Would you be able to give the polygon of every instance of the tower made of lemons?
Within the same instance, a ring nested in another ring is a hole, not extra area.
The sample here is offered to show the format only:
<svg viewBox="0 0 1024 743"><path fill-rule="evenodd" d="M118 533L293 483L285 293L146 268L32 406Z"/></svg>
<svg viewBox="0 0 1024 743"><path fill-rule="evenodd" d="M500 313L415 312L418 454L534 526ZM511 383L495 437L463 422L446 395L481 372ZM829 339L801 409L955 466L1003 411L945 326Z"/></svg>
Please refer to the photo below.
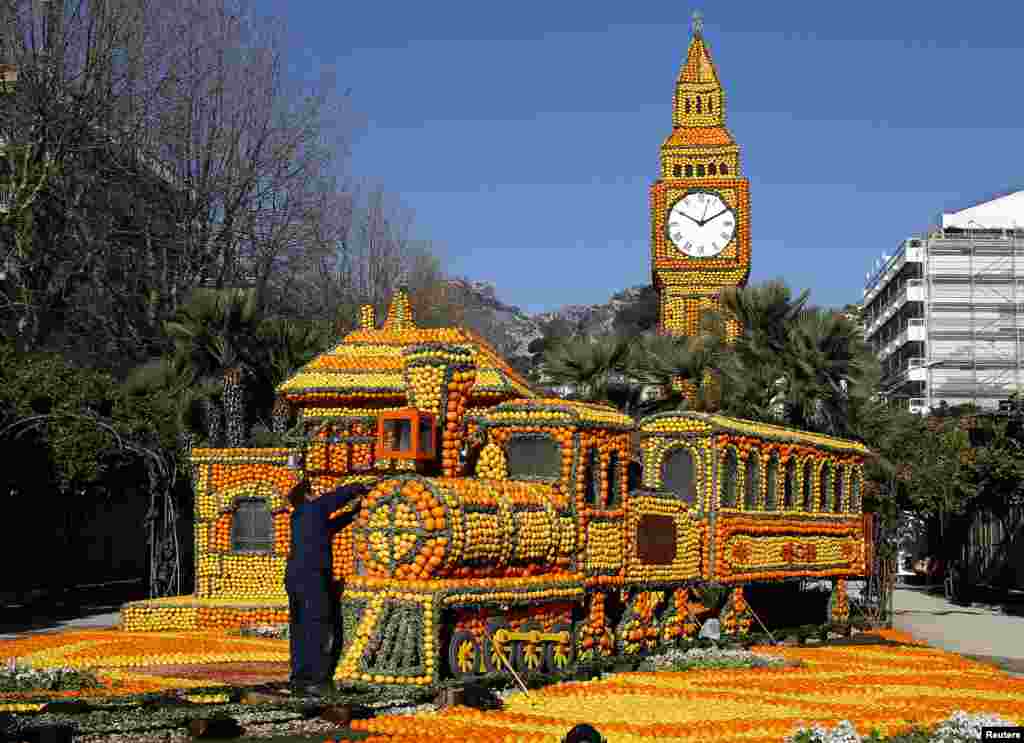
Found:
<svg viewBox="0 0 1024 743"><path fill-rule="evenodd" d="M659 179L650 187L652 278L660 297L659 330L674 335L695 336L703 312L720 309L720 291L727 286L744 287L750 272L751 248L749 181L741 175L740 149L725 126L726 96L703 34L700 14L695 12L690 48L677 80L673 103L673 130L661 146ZM731 341L741 330L736 319L726 318L726 332Z"/></svg>

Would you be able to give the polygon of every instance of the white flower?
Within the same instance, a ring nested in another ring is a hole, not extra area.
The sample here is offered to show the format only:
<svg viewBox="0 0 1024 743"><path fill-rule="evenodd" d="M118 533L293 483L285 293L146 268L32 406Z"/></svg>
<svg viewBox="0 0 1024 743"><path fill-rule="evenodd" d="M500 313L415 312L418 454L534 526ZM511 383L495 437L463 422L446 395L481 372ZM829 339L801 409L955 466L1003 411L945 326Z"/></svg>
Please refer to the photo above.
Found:
<svg viewBox="0 0 1024 743"><path fill-rule="evenodd" d="M818 725L814 725L809 728L799 728L786 738L786 743L792 743L800 732L812 732L815 743L862 743L863 739L849 721L843 720L830 730Z"/></svg>
<svg viewBox="0 0 1024 743"><path fill-rule="evenodd" d="M1013 723L995 715L967 713L962 711L957 711L939 725L930 739L931 743L963 743L967 741L981 740L981 731L983 727L1011 726ZM866 739L859 735L851 723L844 720L831 730L817 725L799 728L786 738L786 743L792 743L801 732L811 732L815 743L862 743Z"/></svg>
<svg viewBox="0 0 1024 743"><path fill-rule="evenodd" d="M981 740L981 731L983 727L1011 726L1013 723L994 715L971 713L957 711L939 725L934 738L935 743L958 743L965 740Z"/></svg>

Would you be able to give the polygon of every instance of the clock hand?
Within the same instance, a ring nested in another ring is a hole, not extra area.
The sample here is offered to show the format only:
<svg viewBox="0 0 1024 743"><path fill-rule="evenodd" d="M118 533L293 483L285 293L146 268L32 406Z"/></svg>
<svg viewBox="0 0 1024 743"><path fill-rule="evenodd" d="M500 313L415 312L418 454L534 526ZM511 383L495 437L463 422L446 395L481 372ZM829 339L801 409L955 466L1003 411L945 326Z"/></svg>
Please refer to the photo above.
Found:
<svg viewBox="0 0 1024 743"><path fill-rule="evenodd" d="M709 204L710 203L706 201L704 211L702 215L701 221L699 223L702 227L706 222L704 218L706 215Z"/></svg>
<svg viewBox="0 0 1024 743"><path fill-rule="evenodd" d="M673 213L683 216L692 221L700 226L703 224L700 221L694 218L682 211L680 210Z"/></svg>
<svg viewBox="0 0 1024 743"><path fill-rule="evenodd" d="M716 219L723 214L731 210L727 207L710 218L704 220L699 223L701 227L702 226Z"/></svg>

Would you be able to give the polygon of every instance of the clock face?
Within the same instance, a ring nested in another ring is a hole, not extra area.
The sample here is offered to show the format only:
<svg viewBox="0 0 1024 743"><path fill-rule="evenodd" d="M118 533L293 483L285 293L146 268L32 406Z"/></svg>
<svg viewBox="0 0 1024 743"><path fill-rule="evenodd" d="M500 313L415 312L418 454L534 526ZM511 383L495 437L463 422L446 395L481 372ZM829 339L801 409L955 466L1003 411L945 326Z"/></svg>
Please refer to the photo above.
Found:
<svg viewBox="0 0 1024 743"><path fill-rule="evenodd" d="M702 190L690 192L676 202L669 210L667 221L667 234L674 246L681 252L690 257L713 257L721 253L732 240L736 231L736 214L723 200L720 195L712 191Z"/></svg>

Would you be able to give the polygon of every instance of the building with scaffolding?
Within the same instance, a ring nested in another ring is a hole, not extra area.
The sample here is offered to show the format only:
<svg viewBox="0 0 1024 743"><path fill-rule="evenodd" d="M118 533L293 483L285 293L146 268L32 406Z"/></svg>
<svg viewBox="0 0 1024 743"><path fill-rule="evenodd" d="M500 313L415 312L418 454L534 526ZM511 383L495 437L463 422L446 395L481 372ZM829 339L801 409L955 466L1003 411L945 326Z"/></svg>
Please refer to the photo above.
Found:
<svg viewBox="0 0 1024 743"><path fill-rule="evenodd" d="M866 277L862 307L865 336L881 361L883 370L881 396L914 412L923 413L941 405L976 404L979 408L996 409L1021 385L1024 318L1024 191L1018 191L961 211L943 214L940 226L926 236L904 240L893 256L884 255Z"/></svg>

